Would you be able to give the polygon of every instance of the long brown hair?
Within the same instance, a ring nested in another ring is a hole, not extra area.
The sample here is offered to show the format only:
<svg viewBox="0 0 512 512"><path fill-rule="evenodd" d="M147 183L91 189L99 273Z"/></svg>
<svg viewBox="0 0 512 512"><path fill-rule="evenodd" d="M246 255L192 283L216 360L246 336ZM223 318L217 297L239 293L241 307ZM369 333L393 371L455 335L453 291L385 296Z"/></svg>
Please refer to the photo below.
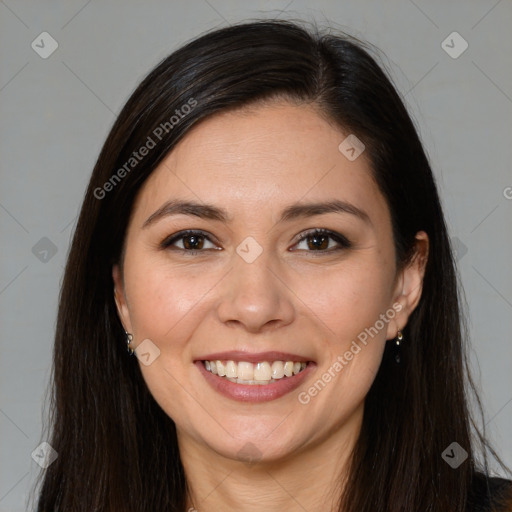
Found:
<svg viewBox="0 0 512 512"><path fill-rule="evenodd" d="M430 236L430 250L421 300L406 326L400 364L395 364L391 345L387 346L378 374L366 398L362 428L352 456L349 477L339 504L344 512L417 511L464 512L477 470L487 473L487 442L470 416L468 391L475 392L465 360L466 334L453 255L433 174L416 130L396 90L367 45L345 34L318 33L291 22L266 20L236 25L210 32L190 42L161 62L138 86L119 115L101 151L87 189L69 253L60 297L53 361L48 442L60 455L43 473L37 512L119 511L127 512L184 511L186 504L186 480L177 445L175 425L154 400L143 379L138 365L126 355L124 331L117 315L113 294L112 265L120 262L131 208L142 184L174 146L199 121L217 113L277 96L315 105L329 120L363 140L372 164L372 171L391 213L397 262L403 266L410 260L415 234L422 229ZM469 454L467 460L454 470L442 459L442 452L455 441ZM150 138L155 144L145 157L133 163L130 159Z"/></svg>

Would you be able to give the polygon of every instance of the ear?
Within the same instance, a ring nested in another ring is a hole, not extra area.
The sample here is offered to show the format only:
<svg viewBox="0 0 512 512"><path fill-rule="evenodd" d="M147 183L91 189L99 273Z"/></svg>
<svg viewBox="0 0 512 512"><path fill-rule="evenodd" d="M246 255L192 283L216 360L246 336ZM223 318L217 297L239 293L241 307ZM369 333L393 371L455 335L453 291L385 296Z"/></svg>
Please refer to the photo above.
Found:
<svg viewBox="0 0 512 512"><path fill-rule="evenodd" d="M112 274L114 285L114 296L117 308L118 315L125 330L125 331L130 333L133 332L130 319L129 310L126 298L122 274L118 264L114 264L112 270Z"/></svg>
<svg viewBox="0 0 512 512"><path fill-rule="evenodd" d="M393 302L393 308L397 313L393 320L388 323L387 336L387 340L396 337L398 330L403 330L407 323L410 316L420 301L423 285L423 280L428 259L429 249L429 241L428 236L423 230L416 234L415 250L410 262L407 265L397 276Z"/></svg>

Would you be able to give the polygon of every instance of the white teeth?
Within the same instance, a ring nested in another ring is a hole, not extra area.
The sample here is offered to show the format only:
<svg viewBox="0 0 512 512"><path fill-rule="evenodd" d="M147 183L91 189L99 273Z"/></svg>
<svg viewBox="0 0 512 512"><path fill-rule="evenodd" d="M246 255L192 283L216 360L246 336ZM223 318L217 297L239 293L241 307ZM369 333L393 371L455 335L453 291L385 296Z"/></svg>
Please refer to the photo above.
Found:
<svg viewBox="0 0 512 512"><path fill-rule="evenodd" d="M259 381L269 381L271 377L271 368L269 363L267 362L260 362L262 363L257 363L254 369L254 380Z"/></svg>
<svg viewBox="0 0 512 512"><path fill-rule="evenodd" d="M267 361L259 362L255 364L249 362L243 361L236 362L231 360L227 361L215 360L217 361L204 361L205 368L212 373L226 378L232 382L242 384L262 385L274 382L285 377L291 377L303 371L307 367L307 362L279 361L274 361L271 363Z"/></svg>
<svg viewBox="0 0 512 512"><path fill-rule="evenodd" d="M241 362L238 362L237 375L239 379L246 380L248 381L253 380L254 376L254 367L252 363L246 362Z"/></svg>
<svg viewBox="0 0 512 512"><path fill-rule="evenodd" d="M237 376L237 366L235 362L233 361L227 361L225 366L226 372L226 377L231 378L236 378Z"/></svg>
<svg viewBox="0 0 512 512"><path fill-rule="evenodd" d="M220 376L224 376L226 375L225 368L224 364L219 360L216 361L216 362L218 374Z"/></svg>
<svg viewBox="0 0 512 512"><path fill-rule="evenodd" d="M275 361L272 363L272 367L271 369L272 373L272 377L275 379L279 379L284 377L284 369L283 362L281 361Z"/></svg>

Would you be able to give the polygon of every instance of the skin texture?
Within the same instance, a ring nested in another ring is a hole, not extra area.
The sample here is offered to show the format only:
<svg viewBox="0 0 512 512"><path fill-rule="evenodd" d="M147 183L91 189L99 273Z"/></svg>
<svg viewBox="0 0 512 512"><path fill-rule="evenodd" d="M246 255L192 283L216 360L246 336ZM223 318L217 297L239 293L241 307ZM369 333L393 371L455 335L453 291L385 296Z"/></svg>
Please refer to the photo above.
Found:
<svg viewBox="0 0 512 512"><path fill-rule="evenodd" d="M154 398L176 424L180 451L193 503L198 511L229 510L330 510L339 490L335 488L360 429L364 400L379 367L386 340L396 336L419 301L429 242L425 232L417 233L417 256L407 268L397 271L389 209L372 176L365 154L350 162L337 148L347 135L321 117L312 106L291 104L282 100L213 116L200 123L183 139L146 181L135 202L127 233L123 276L117 264L113 269L117 308L124 327L133 337L132 347L149 338L161 353L148 367L135 359ZM316 362L316 369L299 389L273 401L255 404L237 402L214 392L193 363L203 355L226 350L268 351L276 350L298 354ZM307 405L299 402L297 394L311 387L350 347L357 336L394 305L401 310L355 355ZM233 219L228 223L181 214L162 218L143 229L144 221L170 199L189 200L224 208ZM335 199L346 201L368 213L369 223L350 213L330 213L278 223L282 209L295 202L327 201ZM186 229L202 230L213 239L203 241L202 251L192 255L178 251L191 239L177 239L173 248L161 249L159 244L173 234ZM299 241L296 236L315 228L324 228L346 236L353 246L330 251L339 244L329 237L327 249L315 250L315 241ZM248 235L254 238L263 249L259 257L249 264L235 250ZM249 451L258 462L248 463L243 454Z"/></svg>

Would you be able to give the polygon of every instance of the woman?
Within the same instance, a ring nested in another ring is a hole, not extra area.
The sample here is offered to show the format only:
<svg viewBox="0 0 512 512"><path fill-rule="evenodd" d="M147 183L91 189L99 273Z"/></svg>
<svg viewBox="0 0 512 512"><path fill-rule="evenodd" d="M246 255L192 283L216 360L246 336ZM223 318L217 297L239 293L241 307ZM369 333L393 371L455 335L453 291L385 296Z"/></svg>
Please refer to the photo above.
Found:
<svg viewBox="0 0 512 512"><path fill-rule="evenodd" d="M289 22L263 21L223 28L194 40L161 62L136 89L114 124L92 174L69 255L60 301L54 358L54 392L50 443L59 456L45 471L37 511L183 511L242 510L443 511L505 510L512 493L509 480L488 477L485 438L477 433L480 444L474 443L466 389L474 389L466 373L463 327L453 257L433 175L414 126L392 84L361 43L343 35L318 35Z"/></svg>

